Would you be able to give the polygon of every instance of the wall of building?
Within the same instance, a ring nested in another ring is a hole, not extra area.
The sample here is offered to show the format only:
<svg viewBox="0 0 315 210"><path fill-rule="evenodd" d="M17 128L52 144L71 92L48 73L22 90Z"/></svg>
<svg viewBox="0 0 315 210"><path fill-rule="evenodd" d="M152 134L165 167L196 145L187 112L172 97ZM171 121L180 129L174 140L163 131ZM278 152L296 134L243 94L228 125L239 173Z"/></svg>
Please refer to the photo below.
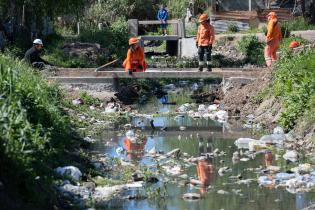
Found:
<svg viewBox="0 0 315 210"><path fill-rule="evenodd" d="M221 11L239 10L248 10L249 6L249 0L221 0L221 2L219 5ZM261 9L265 9L264 0L250 0L252 1L251 6L252 4L252 10Z"/></svg>

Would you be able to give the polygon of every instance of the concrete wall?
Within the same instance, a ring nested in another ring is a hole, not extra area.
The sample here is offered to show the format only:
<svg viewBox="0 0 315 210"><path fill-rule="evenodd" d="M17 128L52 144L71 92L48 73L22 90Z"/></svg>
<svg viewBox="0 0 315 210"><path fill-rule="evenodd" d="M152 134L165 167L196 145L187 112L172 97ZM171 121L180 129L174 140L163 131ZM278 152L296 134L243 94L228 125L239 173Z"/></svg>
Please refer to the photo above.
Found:
<svg viewBox="0 0 315 210"><path fill-rule="evenodd" d="M179 43L180 47L180 51L181 57L189 58L193 58L197 56L197 52L198 52L195 42L196 44L195 38L182 38Z"/></svg>

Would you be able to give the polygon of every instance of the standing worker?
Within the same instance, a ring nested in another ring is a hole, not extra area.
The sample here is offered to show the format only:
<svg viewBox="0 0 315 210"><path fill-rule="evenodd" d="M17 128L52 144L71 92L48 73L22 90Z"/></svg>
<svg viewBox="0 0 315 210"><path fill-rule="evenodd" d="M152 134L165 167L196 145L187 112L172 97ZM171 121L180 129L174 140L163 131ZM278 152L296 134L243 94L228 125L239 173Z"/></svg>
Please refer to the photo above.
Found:
<svg viewBox="0 0 315 210"><path fill-rule="evenodd" d="M31 48L25 53L24 60L26 62L33 66L34 68L43 69L45 68L45 64L46 65L54 66L52 64L47 61L46 61L40 57L43 51L43 43L41 39L35 39L33 42L33 47Z"/></svg>
<svg viewBox="0 0 315 210"><path fill-rule="evenodd" d="M161 22L161 26L162 32L164 36L167 35L167 26L168 12L165 8L163 4L162 5L161 3L160 8L157 15L157 19Z"/></svg>
<svg viewBox="0 0 315 210"><path fill-rule="evenodd" d="M123 63L123 67L124 67L126 72L130 75L132 75L133 72L143 72L146 70L147 66L147 65L145 62L145 58L144 51L139 45L139 39L134 37L129 39L129 44L130 48L128 49L127 56Z"/></svg>
<svg viewBox="0 0 315 210"><path fill-rule="evenodd" d="M275 12L270 12L267 16L268 21L266 39L266 45L264 53L264 55L267 67L271 67L273 63L277 60L277 56L276 53L279 47L280 43L280 42L282 39L282 34L280 25L278 21L277 16Z"/></svg>
<svg viewBox="0 0 315 210"><path fill-rule="evenodd" d="M209 20L209 16L206 14L202 14L199 18L199 23L201 23L198 29L196 43L197 49L198 47L199 65L199 71L203 71L204 63L204 56L206 55L207 72L208 71L212 71L211 53L213 42L214 44L215 38L215 34L214 27L210 24Z"/></svg>

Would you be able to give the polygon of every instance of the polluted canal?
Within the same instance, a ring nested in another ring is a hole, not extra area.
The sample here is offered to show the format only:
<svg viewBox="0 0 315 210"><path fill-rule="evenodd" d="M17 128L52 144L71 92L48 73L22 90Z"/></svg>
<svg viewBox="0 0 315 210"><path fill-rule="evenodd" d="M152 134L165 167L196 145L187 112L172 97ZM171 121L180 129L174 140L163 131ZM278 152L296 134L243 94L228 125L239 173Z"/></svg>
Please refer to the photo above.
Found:
<svg viewBox="0 0 315 210"><path fill-rule="evenodd" d="M289 138L289 134L284 134L281 128L275 129L274 134L264 136L262 132L254 132L247 127L252 127L250 120L236 120L225 112L223 104L210 102L196 103L196 99L189 98L201 85L204 90L214 87L210 85L204 85L203 81L191 82L183 81L174 85L167 85L164 89L168 94L159 98L152 96L145 104L137 105L137 111L130 113L131 123L123 126L118 130L107 130L94 137L96 141L91 145L91 152L98 161L102 160L105 166L101 175L93 178L96 185L93 200L96 209L141 209L145 210L154 209L222 209L229 210L240 209L244 210L261 209L282 209L287 210L302 209L311 204L315 198L315 194L311 190L315 182L315 171L304 161L294 159L294 151L285 150L285 145Z"/></svg>

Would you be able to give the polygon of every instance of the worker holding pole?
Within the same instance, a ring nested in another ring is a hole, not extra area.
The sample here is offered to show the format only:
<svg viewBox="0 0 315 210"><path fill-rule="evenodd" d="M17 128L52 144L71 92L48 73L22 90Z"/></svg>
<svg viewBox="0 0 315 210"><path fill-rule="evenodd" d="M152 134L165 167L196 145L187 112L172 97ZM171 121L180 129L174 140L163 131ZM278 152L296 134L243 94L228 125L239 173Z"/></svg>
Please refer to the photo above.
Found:
<svg viewBox="0 0 315 210"><path fill-rule="evenodd" d="M278 21L277 16L275 12L270 12L267 16L268 21L266 39L266 45L264 53L264 55L267 67L271 67L273 63L277 60L277 56L276 53L279 47L280 43L282 39L282 34L280 25Z"/></svg>
<svg viewBox="0 0 315 210"><path fill-rule="evenodd" d="M143 72L146 70L147 66L145 59L144 50L140 47L139 43L139 39L135 37L129 39L129 44L130 48L129 48L127 53L127 57L123 63L123 67L124 67L126 72L130 75L132 75L133 72Z"/></svg>
<svg viewBox="0 0 315 210"><path fill-rule="evenodd" d="M214 28L210 23L209 17L207 14L203 14L199 17L199 21L200 25L198 28L196 43L196 47L198 48L199 64L199 71L203 71L204 63L204 56L206 56L207 71L212 71L212 67L211 56L212 46L215 40L215 33Z"/></svg>

